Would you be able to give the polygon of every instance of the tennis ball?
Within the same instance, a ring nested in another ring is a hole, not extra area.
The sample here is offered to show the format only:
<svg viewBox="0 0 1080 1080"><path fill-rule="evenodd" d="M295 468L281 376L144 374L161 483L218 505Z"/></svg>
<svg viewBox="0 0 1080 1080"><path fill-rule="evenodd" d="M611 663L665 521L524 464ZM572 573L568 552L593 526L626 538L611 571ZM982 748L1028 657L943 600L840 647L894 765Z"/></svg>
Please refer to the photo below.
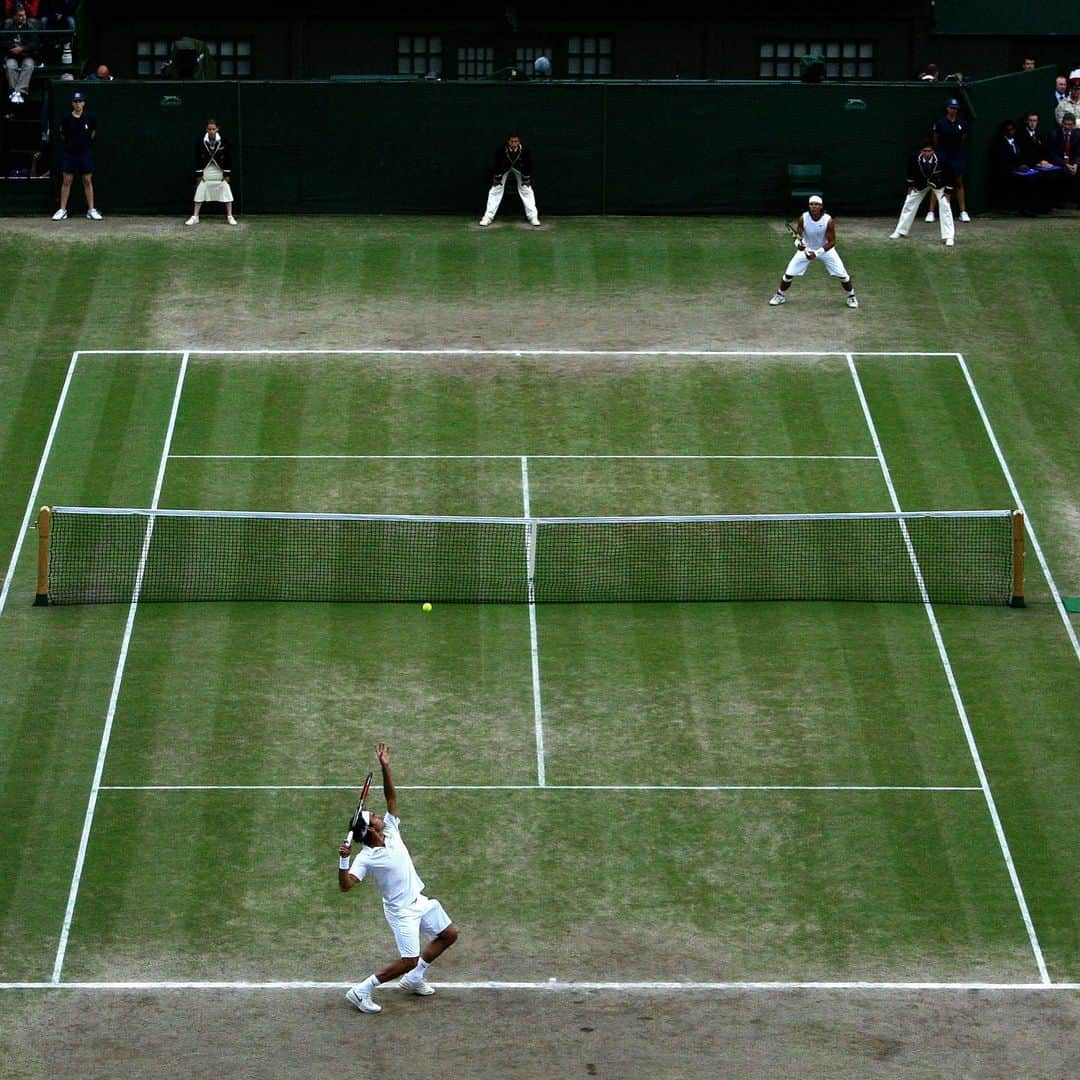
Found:
<svg viewBox="0 0 1080 1080"><path fill-rule="evenodd" d="M424 602L421 609L425 612L430 612L432 609L432 604L429 602Z"/></svg>

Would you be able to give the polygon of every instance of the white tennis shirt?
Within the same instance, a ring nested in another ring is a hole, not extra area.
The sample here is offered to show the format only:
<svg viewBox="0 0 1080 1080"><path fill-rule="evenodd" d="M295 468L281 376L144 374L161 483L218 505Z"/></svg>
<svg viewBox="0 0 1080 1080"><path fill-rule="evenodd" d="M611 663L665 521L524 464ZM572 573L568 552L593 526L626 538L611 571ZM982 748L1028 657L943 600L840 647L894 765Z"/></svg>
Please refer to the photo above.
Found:
<svg viewBox="0 0 1080 1080"><path fill-rule="evenodd" d="M828 225L831 220L831 216L825 213L815 222L808 211L803 213L803 239L805 247L811 251L816 251L824 247Z"/></svg>
<svg viewBox="0 0 1080 1080"><path fill-rule="evenodd" d="M360 881L369 875L382 897L385 908L394 909L408 906L422 893L425 887L416 870L407 847L401 837L399 829L400 821L394 815L387 813L384 818L385 824L384 833L385 847L371 847L365 844L355 858L349 873Z"/></svg>

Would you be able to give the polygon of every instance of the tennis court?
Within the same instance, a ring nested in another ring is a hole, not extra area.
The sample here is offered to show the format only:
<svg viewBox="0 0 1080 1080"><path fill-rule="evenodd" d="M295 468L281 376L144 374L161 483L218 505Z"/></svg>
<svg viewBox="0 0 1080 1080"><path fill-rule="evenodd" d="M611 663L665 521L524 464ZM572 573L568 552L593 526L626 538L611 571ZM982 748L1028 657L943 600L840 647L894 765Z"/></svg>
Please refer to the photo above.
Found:
<svg viewBox="0 0 1080 1080"><path fill-rule="evenodd" d="M999 763L1032 704L1024 673L1067 658L1076 641L1034 552L1029 521L1028 608L826 602L542 605L392 604L123 604L32 609L33 533L9 583L28 663L49 686L39 708L65 715L82 793L87 753L97 744L95 774L72 877L52 874L36 937L24 938L8 984L347 984L387 946L375 894L340 898L329 866L376 737L392 744L403 815L420 871L475 946L448 954L435 981L462 990L503 982L568 985L825 983L1046 985L1071 979L1067 941L1056 938L1030 837L1002 825L997 800L1014 803L1029 778L984 766L984 747ZM964 360L956 354L811 354L428 350L376 352L87 352L73 358L30 503L247 511L565 517L1005 509L1020 503ZM338 947L343 917L349 920L350 955Z"/></svg>
<svg viewBox="0 0 1080 1080"><path fill-rule="evenodd" d="M781 223L741 219L561 219L550 229L475 230L451 218L265 219L192 237L178 222L108 217L93 234L10 218L0 230L13 272L0 306L17 330L0 360L0 576L0 818L0 1056L15 1076L55 1075L78 1044L81 1075L324 1074L361 1055L374 1071L429 1075L884 1075L898 1067L1070 1076L1077 1004L1075 642L1042 566L1075 598L1076 314L1061 270L1077 260L1061 222L982 221L946 259L928 234L899 249L882 220L844 222L844 256L857 272L861 310L849 311L829 280L809 277L781 310L765 304L788 248ZM535 659L528 605L241 603L33 605L39 506L152 507L159 508L528 517L568 516L887 513L926 510L1027 510L1027 606L932 606L967 727L922 603L753 602L535 605ZM375 1026L344 1003L342 988L389 954L390 938L372 891L337 892L335 851L378 738L391 742L409 843L425 881L462 928L462 940L431 971L440 996L423 1002L387 989ZM1017 307L1016 281L1041 300Z"/></svg>

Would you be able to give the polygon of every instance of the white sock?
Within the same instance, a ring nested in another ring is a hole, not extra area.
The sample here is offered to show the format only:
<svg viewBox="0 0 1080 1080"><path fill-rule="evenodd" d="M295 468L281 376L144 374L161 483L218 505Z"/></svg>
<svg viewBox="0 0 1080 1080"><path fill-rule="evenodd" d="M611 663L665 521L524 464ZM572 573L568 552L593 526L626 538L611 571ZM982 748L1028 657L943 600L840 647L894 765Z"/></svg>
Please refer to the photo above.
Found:
<svg viewBox="0 0 1080 1080"><path fill-rule="evenodd" d="M372 974L358 986L357 993L361 995L369 995L380 985L376 975Z"/></svg>
<svg viewBox="0 0 1080 1080"><path fill-rule="evenodd" d="M422 958L420 958L414 970L415 978L422 978L425 971L430 964Z"/></svg>

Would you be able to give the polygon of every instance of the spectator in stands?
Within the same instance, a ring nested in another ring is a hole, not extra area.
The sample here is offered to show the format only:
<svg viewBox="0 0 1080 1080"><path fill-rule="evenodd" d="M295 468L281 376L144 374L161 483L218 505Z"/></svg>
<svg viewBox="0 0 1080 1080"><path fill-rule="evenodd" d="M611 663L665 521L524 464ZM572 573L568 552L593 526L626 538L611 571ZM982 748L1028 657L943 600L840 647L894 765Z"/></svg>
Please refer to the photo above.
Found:
<svg viewBox="0 0 1080 1080"><path fill-rule="evenodd" d="M1063 192L1064 198L1071 201L1080 201L1080 176L1078 176L1078 164L1080 164L1080 133L1076 129L1076 120L1072 113L1066 113L1062 118L1062 122L1052 135L1050 141L1050 160L1062 168Z"/></svg>
<svg viewBox="0 0 1080 1080"><path fill-rule="evenodd" d="M14 7L13 16L5 20L0 38L0 48L3 52L5 70L9 91L9 100L14 104L22 104L29 89L39 47L39 41L35 23L31 21L23 4Z"/></svg>
<svg viewBox="0 0 1080 1080"><path fill-rule="evenodd" d="M1026 165L1023 155L1024 151L1014 121L1008 119L1002 123L991 146L992 181L997 201L1007 208L1031 217L1048 208L1043 198L1042 175L1034 167Z"/></svg>
<svg viewBox="0 0 1080 1080"><path fill-rule="evenodd" d="M1021 147L1021 158L1024 164L1029 167L1049 168L1050 164L1046 142L1039 130L1039 113L1030 110L1025 116L1024 127L1017 137Z"/></svg>
<svg viewBox="0 0 1080 1080"><path fill-rule="evenodd" d="M1076 119L1080 120L1080 76L1074 77L1070 76L1068 84L1069 88L1068 96L1060 101L1055 110L1055 121L1060 127L1064 115L1070 114Z"/></svg>
<svg viewBox="0 0 1080 1080"><path fill-rule="evenodd" d="M40 16L43 27L50 31L67 30L67 36L51 35L46 45L51 61L59 60L66 65L72 64L72 43L76 30L76 16L79 0L41 0Z"/></svg>
<svg viewBox="0 0 1080 1080"><path fill-rule="evenodd" d="M104 64L99 64L92 73L87 76L88 81L112 81L113 77L108 67Z"/></svg>
<svg viewBox="0 0 1080 1080"><path fill-rule="evenodd" d="M1032 57L1024 57L1022 65L1022 71L1034 71L1036 67L1036 60Z"/></svg>
<svg viewBox="0 0 1080 1080"><path fill-rule="evenodd" d="M40 0L5 0L4 11L6 17L14 17L15 12L19 7L23 7L28 18L35 19L39 17L39 10Z"/></svg>
<svg viewBox="0 0 1080 1080"><path fill-rule="evenodd" d="M229 181L231 173L228 148L215 119L211 118L207 121L205 134L197 141L195 157L197 188L195 192L193 214L184 222L188 226L198 225L202 204L207 201L225 203L226 223L231 226L239 224L233 214L233 195Z"/></svg>
<svg viewBox="0 0 1080 1080"><path fill-rule="evenodd" d="M956 98L950 98L947 102L945 113L931 125L931 141L940 159L948 164L955 181L955 208L959 210L959 220L966 223L972 220L966 210L966 195L963 184L966 171L966 164L963 146L967 133L967 124L959 115L960 101ZM935 221L936 195L932 190L926 221L931 224Z"/></svg>
<svg viewBox="0 0 1080 1080"><path fill-rule="evenodd" d="M80 173L88 207L86 216L89 220L98 221L103 217L95 207L95 199L92 179L93 175L92 146L96 133L96 118L85 111L85 96L80 92L74 92L72 99L72 111L61 118L62 153L61 160L62 184L59 209L53 214L53 220L58 221L66 219L68 215L67 206L74 174Z"/></svg>
<svg viewBox="0 0 1080 1080"><path fill-rule="evenodd" d="M1055 81L1055 92L1054 109L1068 96L1068 82L1067 77L1063 75L1058 75Z"/></svg>
<svg viewBox="0 0 1080 1080"><path fill-rule="evenodd" d="M940 70L936 64L931 62L926 65L920 72L917 77L920 81L939 81L942 77Z"/></svg>

